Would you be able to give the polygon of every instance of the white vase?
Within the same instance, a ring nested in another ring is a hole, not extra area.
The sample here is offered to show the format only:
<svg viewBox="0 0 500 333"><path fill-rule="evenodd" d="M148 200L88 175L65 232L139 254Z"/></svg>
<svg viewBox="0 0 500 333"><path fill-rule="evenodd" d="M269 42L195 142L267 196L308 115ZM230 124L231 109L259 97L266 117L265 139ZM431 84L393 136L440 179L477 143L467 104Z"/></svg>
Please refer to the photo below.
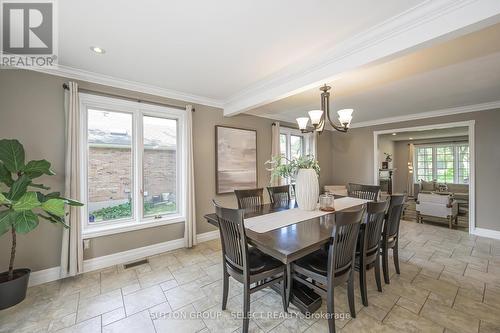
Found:
<svg viewBox="0 0 500 333"><path fill-rule="evenodd" d="M311 211L316 209L319 195L319 185L317 173L314 169L299 169L296 177L295 192L295 199L299 208L303 210Z"/></svg>

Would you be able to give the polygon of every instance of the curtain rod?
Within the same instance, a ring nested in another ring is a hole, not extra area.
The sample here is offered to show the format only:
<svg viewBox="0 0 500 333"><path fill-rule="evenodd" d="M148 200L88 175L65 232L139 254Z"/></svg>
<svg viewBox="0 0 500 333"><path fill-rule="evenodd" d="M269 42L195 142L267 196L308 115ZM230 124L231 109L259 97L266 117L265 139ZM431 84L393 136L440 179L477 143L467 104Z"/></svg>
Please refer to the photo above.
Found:
<svg viewBox="0 0 500 333"><path fill-rule="evenodd" d="M298 128L290 126L285 125L281 125L280 123L280 127L282 127L292 129L297 129L298 131ZM272 126L276 126L276 123L274 122L273 121Z"/></svg>
<svg viewBox="0 0 500 333"><path fill-rule="evenodd" d="M118 94L106 93L93 90L85 89L78 88L79 92L88 93L101 96L105 96L117 98L125 100L134 101L140 103L148 104L173 108L181 110L185 110L185 107L158 102L151 101L147 101L139 99L121 95ZM69 90L69 87L67 83L63 83L63 89L68 90ZM192 108L192 112L195 112L195 108L193 106Z"/></svg>

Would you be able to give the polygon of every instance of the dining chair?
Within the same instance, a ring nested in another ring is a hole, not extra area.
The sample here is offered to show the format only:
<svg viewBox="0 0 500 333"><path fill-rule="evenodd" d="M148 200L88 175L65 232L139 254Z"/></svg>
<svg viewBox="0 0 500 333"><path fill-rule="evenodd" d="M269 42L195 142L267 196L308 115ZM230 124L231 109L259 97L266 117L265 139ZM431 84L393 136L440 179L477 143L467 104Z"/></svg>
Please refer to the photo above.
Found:
<svg viewBox="0 0 500 333"><path fill-rule="evenodd" d="M374 185L368 185L352 183L349 183L347 187L348 196L367 200L378 201L380 192L380 186Z"/></svg>
<svg viewBox="0 0 500 333"><path fill-rule="evenodd" d="M335 216L335 223L330 240L329 251L320 250L294 262L290 265L291 273L291 281L296 281L312 289L327 298L327 314L328 318L329 332L335 332L334 291L334 287L347 282L349 308L352 318L356 317L355 309L354 288L354 270L356 245L361 222L365 208L361 208L338 212ZM286 300L290 301L289 294Z"/></svg>
<svg viewBox="0 0 500 333"><path fill-rule="evenodd" d="M356 259L355 268L359 273L361 297L364 306L368 306L367 288L366 281L367 269L374 267L374 273L378 291L382 292L380 268L380 253L381 235L383 227L385 215L389 204L389 200L379 202L367 202L367 214L365 219L365 223L360 229L360 233L358 239L358 243L356 251Z"/></svg>
<svg viewBox="0 0 500 333"><path fill-rule="evenodd" d="M281 186L271 186L267 187L267 189L270 199L271 203L285 203L290 201L291 200L290 189L290 185L283 185Z"/></svg>
<svg viewBox="0 0 500 333"><path fill-rule="evenodd" d="M382 238L381 249L383 273L385 283L389 285L390 281L388 263L388 255L389 249L393 249L393 257L396 273L400 274L398 250L399 230L400 222L402 215L406 198L405 195L391 195L389 207L385 219L384 227L382 233Z"/></svg>
<svg viewBox="0 0 500 333"><path fill-rule="evenodd" d="M257 189L237 190L233 190L237 198L238 204L238 208L241 209L249 208L263 205L263 188L255 188Z"/></svg>
<svg viewBox="0 0 500 333"><path fill-rule="evenodd" d="M243 332L247 333L249 326L250 294L258 291L264 288L277 284L281 284L281 290L284 310L286 313L288 305L286 301L286 266L279 261L253 247L249 247L247 241L244 224L244 209L233 209L221 207L213 200L216 211L221 241L223 257L223 287L222 310L226 310L229 290L229 276L243 284Z"/></svg>

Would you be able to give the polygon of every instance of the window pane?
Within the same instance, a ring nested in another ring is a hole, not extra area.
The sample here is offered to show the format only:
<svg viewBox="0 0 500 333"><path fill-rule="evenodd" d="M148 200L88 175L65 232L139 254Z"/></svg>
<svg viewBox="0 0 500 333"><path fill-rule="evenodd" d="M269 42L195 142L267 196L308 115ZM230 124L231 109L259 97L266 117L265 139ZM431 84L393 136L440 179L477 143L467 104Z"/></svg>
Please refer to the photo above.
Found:
<svg viewBox="0 0 500 333"><path fill-rule="evenodd" d="M176 204L177 194L177 148L177 120L146 116L143 116L143 123L144 148L143 157L143 176L144 216L159 216L177 212Z"/></svg>
<svg viewBox="0 0 500 333"><path fill-rule="evenodd" d="M296 158L302 156L303 154L304 149L303 144L303 138L304 137L300 136L291 135L290 138L291 154L291 158Z"/></svg>
<svg viewBox="0 0 500 333"><path fill-rule="evenodd" d="M130 114L88 109L88 208L89 223L93 223L121 219L127 219L132 217L132 160L132 115Z"/></svg>
<svg viewBox="0 0 500 333"><path fill-rule="evenodd" d="M285 134L280 134L280 154L285 157L287 157L287 135Z"/></svg>

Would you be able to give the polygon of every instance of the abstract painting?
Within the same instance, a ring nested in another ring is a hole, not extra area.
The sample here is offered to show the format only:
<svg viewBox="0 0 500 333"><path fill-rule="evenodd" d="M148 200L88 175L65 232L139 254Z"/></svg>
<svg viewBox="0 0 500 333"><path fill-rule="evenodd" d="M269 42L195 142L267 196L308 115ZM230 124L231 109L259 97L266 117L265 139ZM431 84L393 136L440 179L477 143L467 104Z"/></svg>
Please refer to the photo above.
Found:
<svg viewBox="0 0 500 333"><path fill-rule="evenodd" d="M216 190L217 194L231 193L236 189L251 189L257 187L257 132L252 130L222 126L216 126Z"/></svg>

